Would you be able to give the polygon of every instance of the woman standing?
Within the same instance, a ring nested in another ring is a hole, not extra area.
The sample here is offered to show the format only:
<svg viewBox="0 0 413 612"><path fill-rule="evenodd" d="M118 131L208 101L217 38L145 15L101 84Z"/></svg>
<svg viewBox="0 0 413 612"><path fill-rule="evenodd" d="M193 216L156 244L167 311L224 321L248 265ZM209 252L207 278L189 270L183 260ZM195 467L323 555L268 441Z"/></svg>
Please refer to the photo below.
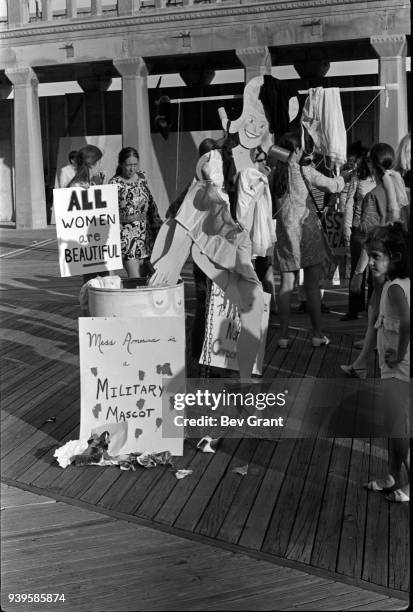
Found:
<svg viewBox="0 0 413 612"><path fill-rule="evenodd" d="M367 233L361 231L359 227L363 199L376 185L375 180L371 173L371 168L367 160L367 149L358 162L356 187L354 197L354 206L347 210L345 216L345 228L344 228L346 240L349 240L350 246L350 254L351 264L350 279L352 278L362 250ZM366 272L364 273L361 282L361 290L358 292L353 292L349 287L348 309L347 313L340 319L343 321L348 321L358 319L358 313L366 308L365 299Z"/></svg>
<svg viewBox="0 0 413 612"><path fill-rule="evenodd" d="M121 150L118 157L118 164L115 175L108 183L118 185L121 237L121 247L124 266L129 277L138 277L147 276L152 272L149 260L154 242L162 222L158 210L148 186L145 173L139 169L139 156L135 148L128 147Z"/></svg>
<svg viewBox="0 0 413 612"><path fill-rule="evenodd" d="M66 187L79 187L86 189L95 185L99 185L104 184L105 176L101 169L102 151L97 147L93 145L86 145L77 152L75 159L77 169L75 175ZM100 271L102 272L83 274L83 284L98 276L111 276L111 271Z"/></svg>
<svg viewBox="0 0 413 612"><path fill-rule="evenodd" d="M280 348L287 348L289 343L288 336L288 329L291 306L291 297L294 287L295 275L300 268L304 268L304 286L307 298L307 306L312 325L312 346L317 347L329 344L329 339L321 333L321 305L319 285L322 264L327 255L322 229L310 194L312 185L325 192L334 193L342 191L344 187L344 177L329 178L320 173L311 165L301 166L300 163L303 153L300 134L290 132L282 136L277 144L292 153L287 162L278 162L274 172L275 194L277 199L276 212L277 225L276 223L277 237L276 250L281 276L281 286L279 295L280 337L278 344Z"/></svg>
<svg viewBox="0 0 413 612"><path fill-rule="evenodd" d="M101 167L102 151L97 147L93 145L86 145L77 152L75 157L76 173L67 185L67 187L79 187L87 189L91 186L103 184L105 177L103 172L101 172Z"/></svg>

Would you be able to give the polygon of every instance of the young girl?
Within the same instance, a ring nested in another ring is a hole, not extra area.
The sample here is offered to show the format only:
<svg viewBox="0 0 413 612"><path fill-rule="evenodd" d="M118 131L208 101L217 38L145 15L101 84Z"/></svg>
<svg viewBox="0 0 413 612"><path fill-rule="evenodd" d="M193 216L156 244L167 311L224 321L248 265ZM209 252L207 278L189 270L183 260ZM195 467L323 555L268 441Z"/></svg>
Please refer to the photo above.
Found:
<svg viewBox="0 0 413 612"><path fill-rule="evenodd" d="M359 218L357 222L358 230L361 241L359 258L351 278L349 291L358 295L361 291L363 276L369 260L366 250L362 245L363 237L376 226L384 226L388 223L400 219L402 208L407 204L407 196L400 185L401 177L395 178L396 173L392 169L395 159L394 149L386 143L378 143L373 146L367 159L376 185L372 190L367 193L362 202ZM368 361L376 345L376 332L374 325L377 317L384 277L378 274L372 276L372 290L368 305L368 324L361 352L352 364L339 366L349 376L361 378L366 378Z"/></svg>
<svg viewBox="0 0 413 612"><path fill-rule="evenodd" d="M379 360L381 376L386 382L383 389L384 393L385 423L389 437L389 473L385 478L367 483L366 488L375 491L394 489L385 496L390 501L400 502L409 501L409 485L401 483L401 472L403 464L409 474L410 459L408 430L410 367L410 304L409 237L401 223L397 222L391 225L375 228L367 235L366 248L369 258L369 266L373 276L385 276L386 280L381 295L378 319L376 323Z"/></svg>

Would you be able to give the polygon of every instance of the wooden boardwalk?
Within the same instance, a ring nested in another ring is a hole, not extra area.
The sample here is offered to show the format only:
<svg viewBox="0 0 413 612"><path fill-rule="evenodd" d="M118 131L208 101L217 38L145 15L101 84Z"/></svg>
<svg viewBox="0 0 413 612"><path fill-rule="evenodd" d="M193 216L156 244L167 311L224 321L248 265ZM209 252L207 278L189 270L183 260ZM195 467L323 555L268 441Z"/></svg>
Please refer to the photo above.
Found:
<svg viewBox="0 0 413 612"><path fill-rule="evenodd" d="M106 611L207 610L399 610L406 608L406 602L378 593L222 549L218 546L203 544L101 514L2 484L2 609L29 612L35 610L70 610L74 612ZM66 601L48 605L9 603L11 593L40 593L63 594Z"/></svg>
<svg viewBox="0 0 413 612"><path fill-rule="evenodd" d="M59 468L53 461L53 450L68 440L77 438L79 431L79 385L77 324L79 279L59 279L53 229L41 234L8 230L3 235L0 253L2 302L1 306L2 368L2 474L4 482L119 519L136 522L174 535L306 572L318 577L372 590L384 596L407 601L409 585L408 504L390 504L380 495L364 491L360 484L385 470L387 440L342 438L282 439L276 441L249 439L224 439L215 456L196 452L195 441L186 440L184 457L176 459L176 466L192 469L193 475L181 481L175 479L171 470L161 468L125 473L114 467ZM292 346L286 351L277 350L276 319L270 327L265 360L264 377L340 377L339 364L348 362L354 354L353 340L362 336L365 319L349 324L339 323L336 313L325 317L325 327L333 341L328 348L312 349L302 316L293 317ZM345 296L338 290L327 295L327 302L336 312L345 310ZM193 310L193 290L189 267L184 272L188 312ZM248 475L241 477L231 470L249 463ZM21 251L33 239L38 241L32 248ZM338 609L344 609L342 597L337 598ZM376 368L373 362L369 374L374 375ZM225 609L244 609L225 605Z"/></svg>

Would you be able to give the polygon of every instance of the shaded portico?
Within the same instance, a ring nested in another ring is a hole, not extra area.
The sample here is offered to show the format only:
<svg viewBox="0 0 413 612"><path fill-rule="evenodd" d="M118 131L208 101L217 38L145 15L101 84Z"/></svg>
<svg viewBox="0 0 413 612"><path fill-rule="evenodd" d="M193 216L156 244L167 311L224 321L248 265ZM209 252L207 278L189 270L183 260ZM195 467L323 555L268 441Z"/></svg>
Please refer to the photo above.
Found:
<svg viewBox="0 0 413 612"><path fill-rule="evenodd" d="M379 85L388 86L380 99L379 139L396 146L408 128L405 60L408 50L409 20L408 6L396 0L326 0L279 2L260 1L244 4L230 0L202 3L187 0L173 5L167 0L142 1L126 0L109 5L101 0L92 1L88 10L79 8L75 0L67 0L65 11L54 11L52 0L43 0L39 15L30 15L24 0L8 0L8 21L0 35L0 67L7 78L4 84L14 86L14 155L15 175L14 204L17 227L37 228L45 225L44 183L38 95L38 82L77 80L92 101L94 91L103 91L110 78L122 76L122 144L137 146L152 185L156 182L156 165L151 138L147 80L149 74L181 73L185 82L192 82L188 74L243 67L246 80L271 71L271 67L290 64L300 65L304 86L314 85L305 64L352 59L379 58ZM29 143L26 152L21 149L24 142Z"/></svg>

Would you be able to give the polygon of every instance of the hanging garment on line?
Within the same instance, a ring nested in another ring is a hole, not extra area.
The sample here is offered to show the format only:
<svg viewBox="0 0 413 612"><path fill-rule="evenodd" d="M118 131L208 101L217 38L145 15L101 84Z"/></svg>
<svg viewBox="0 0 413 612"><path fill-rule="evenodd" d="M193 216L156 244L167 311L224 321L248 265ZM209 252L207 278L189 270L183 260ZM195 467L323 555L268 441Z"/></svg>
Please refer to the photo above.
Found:
<svg viewBox="0 0 413 612"><path fill-rule="evenodd" d="M315 152L319 153L330 158L333 164L341 165L346 161L347 139L342 110L340 96L339 88L326 88L318 87L310 89L302 112L301 123L313 139Z"/></svg>
<svg viewBox="0 0 413 612"><path fill-rule="evenodd" d="M237 219L241 225L245 227L249 233L252 246L252 258L261 257L265 257L276 241L276 237L272 217L272 200L267 177L258 170L254 168L247 168L240 173L237 183L238 188L237 203Z"/></svg>

